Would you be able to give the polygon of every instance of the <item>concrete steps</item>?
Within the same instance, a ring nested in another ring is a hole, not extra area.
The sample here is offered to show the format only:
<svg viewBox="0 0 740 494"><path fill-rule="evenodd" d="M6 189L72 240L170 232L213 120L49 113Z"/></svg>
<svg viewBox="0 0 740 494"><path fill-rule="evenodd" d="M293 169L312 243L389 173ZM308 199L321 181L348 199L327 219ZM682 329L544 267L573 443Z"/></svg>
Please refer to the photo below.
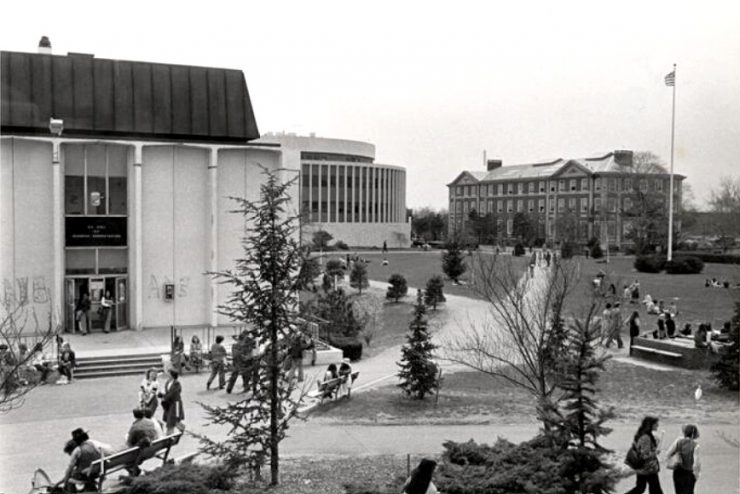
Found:
<svg viewBox="0 0 740 494"><path fill-rule="evenodd" d="M75 370L75 379L82 379L120 376L141 374L143 376L146 370L152 368L162 370L162 362L160 353L152 353L148 354L135 354L111 356L99 357L82 357L77 359L78 366Z"/></svg>

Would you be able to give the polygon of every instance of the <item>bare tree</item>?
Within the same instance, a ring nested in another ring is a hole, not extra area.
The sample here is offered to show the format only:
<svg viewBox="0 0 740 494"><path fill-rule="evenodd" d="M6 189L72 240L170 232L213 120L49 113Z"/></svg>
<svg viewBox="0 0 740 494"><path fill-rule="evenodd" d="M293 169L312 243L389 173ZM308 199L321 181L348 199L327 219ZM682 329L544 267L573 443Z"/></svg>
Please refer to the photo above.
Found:
<svg viewBox="0 0 740 494"><path fill-rule="evenodd" d="M7 297L3 300L0 318L0 344L7 346L7 349L0 351L0 413L5 413L11 410L22 406L28 393L39 383L30 377L32 364L37 352L52 346L61 328L53 326L51 317L52 311L48 311L48 321L44 324L40 321L35 307L26 300L19 300L13 297Z"/></svg>
<svg viewBox="0 0 740 494"><path fill-rule="evenodd" d="M548 427L548 410L552 410L553 394L556 388L556 374L554 367L557 360L556 356L565 344L565 331L563 313L566 301L574 292L579 276L579 266L571 261L560 260L555 262L550 270L538 270L534 277L529 276L509 257L480 254L474 260L475 291L488 302L491 318L484 322L472 321L443 343L444 357L453 362L507 381L531 393L537 402L538 418Z"/></svg>

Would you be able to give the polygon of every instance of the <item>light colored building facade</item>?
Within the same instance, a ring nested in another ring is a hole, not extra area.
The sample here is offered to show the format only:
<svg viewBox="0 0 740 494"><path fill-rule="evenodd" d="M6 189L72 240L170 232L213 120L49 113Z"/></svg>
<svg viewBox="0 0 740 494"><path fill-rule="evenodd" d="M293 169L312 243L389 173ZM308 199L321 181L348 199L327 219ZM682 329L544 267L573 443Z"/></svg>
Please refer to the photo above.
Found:
<svg viewBox="0 0 740 494"><path fill-rule="evenodd" d="M618 150L596 158L565 159L521 165L503 166L501 160L487 160L487 171L463 171L448 185L449 201L449 235L465 234L472 209L494 223L498 241L516 241L515 216L525 213L535 229L535 238L555 243L564 239L565 218L577 242L584 244L591 238L597 238L603 244L619 247L632 245L627 235L632 227L632 221L627 213L633 211L638 200L645 197L668 204L669 176L662 168L653 166L646 170L634 163L632 151ZM685 177L675 174L674 179L674 209L679 212L681 184ZM675 225L680 229L680 220Z"/></svg>
<svg viewBox="0 0 740 494"><path fill-rule="evenodd" d="M3 300L29 306L42 323L49 317L69 329L74 326L75 307L84 292L92 298L92 330L103 327L95 311L105 291L115 299L112 328L134 328L230 325L230 321L216 312L217 305L225 301L230 287L217 284L205 273L230 268L240 253L244 222L240 216L229 212L237 206L228 196L257 199L264 178L260 167L278 171L285 180L296 176L300 168L299 155L281 148L252 142L259 136L243 72L234 70L100 59L89 55L2 52L2 136L0 140L0 269L3 282Z"/></svg>
<svg viewBox="0 0 740 494"><path fill-rule="evenodd" d="M336 242L340 240L353 247L381 247L385 241L388 247L408 247L410 240L410 224L406 220L406 173L403 167L375 163L375 146L367 142L280 133L264 135L258 142L278 144L285 150L300 154L301 170L299 183L301 211L304 217L303 242L310 242L314 230L324 230L331 234Z"/></svg>

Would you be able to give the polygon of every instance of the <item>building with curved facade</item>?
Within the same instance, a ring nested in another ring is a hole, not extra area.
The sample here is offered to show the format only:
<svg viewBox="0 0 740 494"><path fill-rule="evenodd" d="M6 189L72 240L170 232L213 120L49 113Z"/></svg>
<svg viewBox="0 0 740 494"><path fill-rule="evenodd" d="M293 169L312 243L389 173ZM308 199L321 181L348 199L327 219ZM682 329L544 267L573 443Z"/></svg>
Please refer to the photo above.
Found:
<svg viewBox="0 0 740 494"><path fill-rule="evenodd" d="M410 239L410 225L406 220L406 173L403 167L375 163L375 146L367 142L280 133L263 135L257 142L268 144L279 144L284 151L299 154L301 166L299 186L301 211L304 215L303 242L310 241L312 233L317 230L325 230L333 236L335 241L342 241L353 247L381 247L385 241L389 247L408 247Z"/></svg>

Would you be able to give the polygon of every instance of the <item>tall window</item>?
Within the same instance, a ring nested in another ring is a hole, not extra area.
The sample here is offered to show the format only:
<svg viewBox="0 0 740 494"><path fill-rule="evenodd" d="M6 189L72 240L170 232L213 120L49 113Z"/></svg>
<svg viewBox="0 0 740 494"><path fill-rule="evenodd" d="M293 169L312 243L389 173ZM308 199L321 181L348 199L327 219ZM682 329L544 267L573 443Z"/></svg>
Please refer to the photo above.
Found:
<svg viewBox="0 0 740 494"><path fill-rule="evenodd" d="M63 146L65 167L65 215L127 215L127 176L128 148L123 146L105 145L85 145L69 144Z"/></svg>
<svg viewBox="0 0 740 494"><path fill-rule="evenodd" d="M577 187L577 180L575 179L570 179L569 182L570 191L576 191Z"/></svg>
<svg viewBox="0 0 740 494"><path fill-rule="evenodd" d="M530 182L529 185L529 192L530 194L534 194L535 193L535 189L536 183L534 182Z"/></svg>
<svg viewBox="0 0 740 494"><path fill-rule="evenodd" d="M563 198L559 198L557 202L558 213L559 212L563 212L565 207L565 199Z"/></svg>
<svg viewBox="0 0 740 494"><path fill-rule="evenodd" d="M562 179L558 181L558 190L561 191L565 191L566 189L566 181L563 179Z"/></svg>

